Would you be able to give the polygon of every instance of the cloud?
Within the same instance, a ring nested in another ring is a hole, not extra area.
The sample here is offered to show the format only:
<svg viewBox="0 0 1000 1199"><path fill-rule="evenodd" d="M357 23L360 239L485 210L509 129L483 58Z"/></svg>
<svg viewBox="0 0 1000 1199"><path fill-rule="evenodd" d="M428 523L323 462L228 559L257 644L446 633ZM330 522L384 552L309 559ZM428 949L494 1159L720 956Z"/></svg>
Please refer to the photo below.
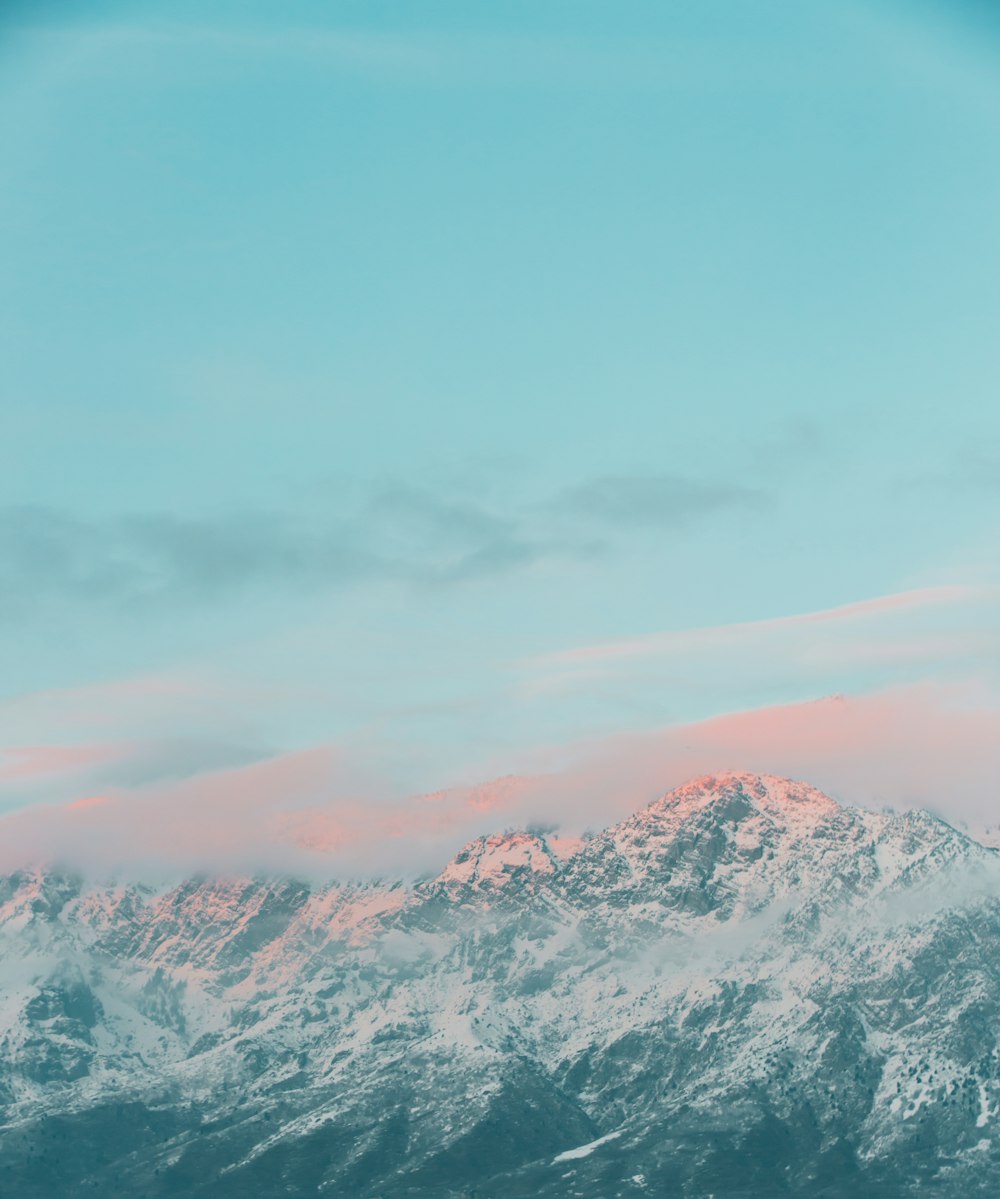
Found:
<svg viewBox="0 0 1000 1199"><path fill-rule="evenodd" d="M0 809L56 800L70 789L102 790L115 787L142 787L165 781L184 780L217 769L238 767L268 758L270 754L265 747L230 742L205 736L200 738L176 738L162 737L105 744L78 743L13 746L0 750Z"/></svg>
<svg viewBox="0 0 1000 1199"><path fill-rule="evenodd" d="M15 506L0 510L0 609L6 617L30 617L39 607L63 601L109 604L132 609L163 601L201 603L263 587L292 590L338 587L385 579L432 585L508 573L545 560L584 559L613 550L616 538L634 529L675 529L696 518L759 502L759 492L666 476L596 478L561 491L540 502L512 495L490 502L462 490L451 493L413 486L393 485L376 488L335 514L298 516L288 513L249 511L218 515L180 516L163 513L136 513L101 519L35 506Z"/></svg>
<svg viewBox="0 0 1000 1199"><path fill-rule="evenodd" d="M523 695L628 695L633 699L658 687L683 683L685 692L716 709L751 702L750 696L791 699L841 690L867 690L926 677L996 675L1000 657L1000 592L996 587L969 585L929 586L816 611L752 621L657 633L559 650L527 659L518 665Z"/></svg>
<svg viewBox="0 0 1000 1199"><path fill-rule="evenodd" d="M119 742L141 739L153 728L164 738L189 735L193 729L210 725L216 730L228 727L225 717L238 699L251 712L264 704L270 711L288 693L285 688L253 682L239 677L222 678L207 671L195 672L177 670L90 683L78 686L38 690L0 700L0 720L8 737L27 742L47 734L54 739L77 736L98 737Z"/></svg>
<svg viewBox="0 0 1000 1199"><path fill-rule="evenodd" d="M949 493L963 490L982 493L991 500L1000 493L1000 449L990 443L988 435L979 443L967 443L942 464L938 464L935 468L911 471L902 477L903 486L913 491L924 491L930 487Z"/></svg>
<svg viewBox="0 0 1000 1199"><path fill-rule="evenodd" d="M283 870L323 877L406 876L437 869L472 836L510 826L547 825L571 834L612 823L692 776L728 769L745 769L806 779L847 804L932 808L954 821L982 825L996 820L995 746L1000 743L1000 705L975 688L924 684L859 696L843 696L741 712L704 721L535 752L526 772L479 785L457 786L415 796L382 778L374 767L334 746L317 746L237 767L203 772L182 780L94 791L82 784L78 795L63 804L27 808L0 818L0 869L53 859L105 873L119 869L146 876L160 872Z"/></svg>
<svg viewBox="0 0 1000 1199"><path fill-rule="evenodd" d="M395 563L395 573L422 583L462 580L516 570L548 556L575 555L575 547L568 542L561 545L514 503L501 510L461 493L443 494L412 486L396 484L377 489L365 505L363 519L369 536L379 547L385 561Z"/></svg>
<svg viewBox="0 0 1000 1199"><path fill-rule="evenodd" d="M264 863L278 868L293 861L289 848L277 835L283 806L315 802L322 796L336 800L338 781L333 751L322 748L284 755L248 766L200 774L196 779L136 788L109 788L97 797L86 794L63 805L27 808L0 819L9 840L1 854L6 869L22 860L61 861L97 870L110 870L123 865L146 871L164 869L251 869Z"/></svg>
<svg viewBox="0 0 1000 1199"><path fill-rule="evenodd" d="M0 750L0 787L11 782L23 785L26 781L69 773L79 774L82 770L116 760L120 753L119 747L94 744L86 745L51 745L9 746Z"/></svg>
<svg viewBox="0 0 1000 1199"><path fill-rule="evenodd" d="M606 795L619 811L639 797L649 798L693 775L724 769L745 769L806 779L845 803L867 806L927 807L956 820L985 821L996 816L995 748L1000 731L1000 707L990 693L973 685L920 683L857 696L836 695L813 701L755 709L652 732L607 739L584 763L570 772L570 790L581 796Z"/></svg>
<svg viewBox="0 0 1000 1199"><path fill-rule="evenodd" d="M41 802L64 802L68 796L115 787L140 787L162 780L175 780L268 758L274 751L259 727L281 710L288 698L287 689L231 678L168 673L23 694L0 701L0 723L10 741L0 751L0 810Z"/></svg>
<svg viewBox="0 0 1000 1199"><path fill-rule="evenodd" d="M268 513L246 513L222 517L182 518L161 513L88 521L65 512L33 507L15 507L0 511L0 591L7 614L29 614L37 603L63 599L133 603L159 598L206 598L263 583L284 581L293 585L354 581L377 568L358 540L333 527L320 533L290 518Z"/></svg>
<svg viewBox="0 0 1000 1199"><path fill-rule="evenodd" d="M415 864L429 868L465 837L499 823L562 820L600 824L690 774L731 766L799 774L821 785L836 785L867 734L887 728L886 714L897 714L881 749L868 742L854 793L888 774L898 782L915 761L927 766L923 802L937 802L946 771L958 778L970 762L982 764L987 738L979 721L992 719L1000 653L996 589L956 585L916 589L813 612L570 648L499 668L498 674L475 672L436 708L428 704L426 676L412 672L420 703L411 702L406 674L368 698L356 683L266 683L242 676L176 672L23 695L0 702L0 719L9 748L0 755L0 811L49 805L49 812L95 795L106 799L99 821L120 818L123 831L105 838L108 853L131 845L130 820L163 804L165 811L210 813L227 785L248 797L229 860L271 843L334 870L348 845L359 863L382 861L404 871L410 850ZM453 513L400 493L384 497L384 514L395 528L396 508L410 508L409 538L453 519ZM292 762L336 730L324 784L302 791L300 773L283 776L277 762ZM445 788L434 803L413 804L407 793L444 782L458 770L471 779L515 771L519 781L477 790ZM462 515L450 537L500 537L490 522ZM962 725L972 739L967 757L939 732ZM843 691L856 697L812 707L794 702ZM584 734L608 749L606 769L594 760ZM914 749L899 734L907 711L914 712ZM967 694L983 689L956 717L957 678ZM635 727L664 730L646 737L614 732ZM204 843L223 851L224 829ZM885 796L905 799L905 788L894 783ZM928 712L935 703L943 711L937 729ZM988 794L988 778L979 774L976 794ZM280 645L281 672L287 674L288 648ZM592 764L581 774L572 764L585 759ZM829 754L817 737L827 729Z"/></svg>
<svg viewBox="0 0 1000 1199"><path fill-rule="evenodd" d="M945 585L922 588L852 602L832 608L753 621L662 633L573 648L539 656L533 661L540 666L574 665L667 655L679 649L687 649L694 645L730 644L744 640L754 640L768 634L803 629L818 625L855 626L866 618L875 618L913 611L959 606L998 599L998 589L980 586Z"/></svg>
<svg viewBox="0 0 1000 1199"><path fill-rule="evenodd" d="M604 476L565 490L553 501L553 509L569 516L618 529L654 528L674 528L697 517L723 510L760 508L768 498L766 491L725 483L716 483L670 474L640 476Z"/></svg>

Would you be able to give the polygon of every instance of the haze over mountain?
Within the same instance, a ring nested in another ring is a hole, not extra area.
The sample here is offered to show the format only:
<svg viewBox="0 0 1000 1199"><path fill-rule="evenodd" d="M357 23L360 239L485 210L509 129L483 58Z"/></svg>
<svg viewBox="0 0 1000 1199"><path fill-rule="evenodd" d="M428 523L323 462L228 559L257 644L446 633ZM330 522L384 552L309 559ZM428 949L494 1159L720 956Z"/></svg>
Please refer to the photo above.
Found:
<svg viewBox="0 0 1000 1199"><path fill-rule="evenodd" d="M309 885L290 877L194 878L164 890L135 884L102 885L52 871L14 872L0 882L3 964L0 1186L10 1196L206 1195L520 1196L993 1196L1000 1162L1000 856L926 812L880 813L843 807L812 787L772 776L732 773L696 779L603 831L572 842L537 831L506 831L472 840L435 876L415 885L385 882Z"/></svg>

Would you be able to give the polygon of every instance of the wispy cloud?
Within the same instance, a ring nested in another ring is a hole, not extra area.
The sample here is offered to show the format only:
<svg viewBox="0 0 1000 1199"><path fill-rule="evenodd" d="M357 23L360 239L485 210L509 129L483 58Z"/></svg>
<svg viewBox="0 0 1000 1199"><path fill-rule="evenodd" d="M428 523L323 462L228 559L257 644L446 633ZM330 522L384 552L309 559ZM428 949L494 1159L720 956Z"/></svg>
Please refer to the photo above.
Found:
<svg viewBox="0 0 1000 1199"><path fill-rule="evenodd" d="M290 589L334 587L385 578L426 585L506 573L543 560L584 559L612 550L617 539L639 530L679 530L694 520L761 503L761 493L695 479L666 475L596 478L564 489L540 501L512 498L504 504L489 503L465 492L451 494L399 483L376 488L353 507L328 516L249 511L220 515L180 516L163 513L134 513L99 520L35 505L0 509L0 608L7 617L32 615L40 602L142 603L160 600L199 602L261 586Z"/></svg>
<svg viewBox="0 0 1000 1199"><path fill-rule="evenodd" d="M52 745L8 746L0 749L0 787L11 784L21 786L30 781L73 773L78 778L85 770L119 759L121 752L120 747L114 745L84 744L80 745Z"/></svg>
<svg viewBox="0 0 1000 1199"><path fill-rule="evenodd" d="M765 506L769 496L765 491L728 483L703 480L670 474L635 476L608 476L591 480L563 491L552 502L553 510L574 519L580 519L617 529L671 528L720 510L757 509Z"/></svg>
<svg viewBox="0 0 1000 1199"><path fill-rule="evenodd" d="M903 485L914 490L923 490L930 487L951 492L957 489L983 492L987 496L1000 496L1000 448L990 446L988 440L985 445L966 444L949 458L932 468L903 475Z"/></svg>
<svg viewBox="0 0 1000 1199"><path fill-rule="evenodd" d="M262 746L223 740L206 734L200 737L150 737L111 743L54 743L24 746L14 745L0 750L0 809L21 807L27 804L51 802L54 797L132 787L144 787L198 777L217 769L238 769L270 757L272 752Z"/></svg>
<svg viewBox="0 0 1000 1199"><path fill-rule="evenodd" d="M533 660L533 664L540 667L574 666L639 658L647 659L714 645L731 645L736 642L752 642L763 636L824 625L845 627L855 626L869 618L891 617L899 614L966 606L1000 598L999 589L981 586L943 585L923 588L852 602L832 608L753 621L660 633L556 651Z"/></svg>
<svg viewBox="0 0 1000 1199"><path fill-rule="evenodd" d="M17 507L0 511L0 592L6 612L29 612L39 600L61 599L128 602L166 595L173 599L209 596L265 581L286 580L293 585L320 581L339 582L363 576L375 567L372 559L355 540L334 528L320 534L292 520L270 513L247 513L223 517L183 518L160 513L135 515L103 520L87 520L66 512L34 507Z"/></svg>
<svg viewBox="0 0 1000 1199"><path fill-rule="evenodd" d="M511 666L517 692L524 703L541 711L567 713L580 722L602 713L605 727L615 719L619 728L660 719L690 718L767 703L791 702L829 693L859 693L922 682L979 679L1000 690L1000 590L993 586L941 585L875 597L827 609L744 622L678 630L566 648L528 658Z"/></svg>
<svg viewBox="0 0 1000 1199"><path fill-rule="evenodd" d="M83 793L144 786L191 777L213 770L235 768L273 756L274 750L261 728L263 711L272 721L286 701L285 691L240 679L166 673L16 695L0 701L0 718L7 744L0 748L0 811L33 803L64 802Z"/></svg>
<svg viewBox="0 0 1000 1199"><path fill-rule="evenodd" d="M512 663L485 665L428 697L428 674L405 657L389 688L367 693L363 669L350 676L308 671L294 683L289 677L289 644L279 638L274 651L281 666L273 683L247 674L239 651L225 671L169 672L87 686L30 693L0 701L0 719L8 749L0 757L0 809L167 786L221 771L239 771L267 761L278 752L334 735L344 751L414 785L427 786L454 769L496 773L530 760L535 747L551 738L604 737L612 732L838 692L867 692L932 680L981 679L1000 688L1000 606L995 588L954 585L916 589L813 612L570 648ZM410 506L416 523L454 518L431 505L429 516L398 492L384 500L390 509ZM486 544L506 534L463 514L456 537L472 532ZM433 687L438 688L433 655L424 661ZM303 651L312 662L311 633Z"/></svg>

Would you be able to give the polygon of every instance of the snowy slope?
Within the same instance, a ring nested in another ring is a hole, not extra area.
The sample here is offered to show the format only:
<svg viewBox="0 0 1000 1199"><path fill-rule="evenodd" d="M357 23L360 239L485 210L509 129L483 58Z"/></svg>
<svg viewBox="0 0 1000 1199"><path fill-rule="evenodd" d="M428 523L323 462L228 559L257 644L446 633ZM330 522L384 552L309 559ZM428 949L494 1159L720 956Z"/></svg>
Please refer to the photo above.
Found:
<svg viewBox="0 0 1000 1199"><path fill-rule="evenodd" d="M292 879L195 879L158 893L138 886L100 887L54 872L25 872L0 880L1 1195L302 1195L375 1196L682 1195L996 1195L1000 1170L1000 855L926 813L888 815L844 808L805 784L766 776L728 774L690 782L607 831L567 848L533 832L481 837L459 852L437 877L415 887L383 884L313 887Z"/></svg>

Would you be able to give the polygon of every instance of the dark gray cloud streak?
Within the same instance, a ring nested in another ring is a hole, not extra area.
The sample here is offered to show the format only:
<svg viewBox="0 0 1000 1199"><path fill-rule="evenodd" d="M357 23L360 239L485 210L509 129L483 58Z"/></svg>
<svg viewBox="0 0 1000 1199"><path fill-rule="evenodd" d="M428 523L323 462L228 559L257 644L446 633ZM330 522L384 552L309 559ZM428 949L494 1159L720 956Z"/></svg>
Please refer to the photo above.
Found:
<svg viewBox="0 0 1000 1199"><path fill-rule="evenodd" d="M373 492L353 511L342 516L305 518L268 511L193 518L154 512L90 521L66 511L29 506L0 509L0 613L23 616L59 600L130 605L159 600L203 602L252 588L323 588L390 579L430 585L508 573L545 560L584 560L606 554L631 533L670 533L717 513L759 509L770 499L767 492L729 483L716 483L667 475L601 477L567 488L540 502L488 503L466 494L443 495L424 488L396 485Z"/></svg>
<svg viewBox="0 0 1000 1199"><path fill-rule="evenodd" d="M618 530L672 528L693 519L723 510L760 508L767 498L763 492L735 484L705 482L668 475L653 476L605 476L566 490L554 502L553 507L581 521L591 521Z"/></svg>

